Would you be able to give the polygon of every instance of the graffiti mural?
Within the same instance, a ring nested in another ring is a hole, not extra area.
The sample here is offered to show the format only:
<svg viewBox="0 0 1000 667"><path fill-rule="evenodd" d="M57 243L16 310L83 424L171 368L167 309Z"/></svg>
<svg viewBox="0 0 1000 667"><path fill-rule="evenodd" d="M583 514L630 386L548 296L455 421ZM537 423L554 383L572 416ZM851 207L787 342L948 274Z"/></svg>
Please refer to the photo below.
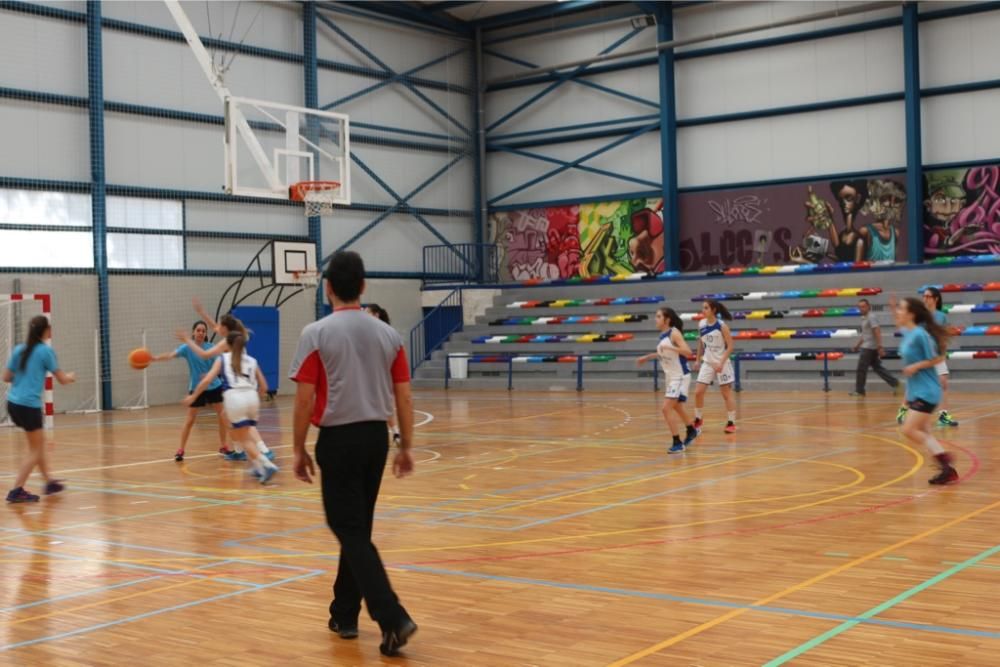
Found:
<svg viewBox="0 0 1000 667"><path fill-rule="evenodd" d="M551 279L572 277L577 274L580 257L580 247L578 227L579 206L562 207L540 208L497 213L491 216L494 243L498 246L501 256L501 278L507 280Z"/></svg>
<svg viewBox="0 0 1000 667"><path fill-rule="evenodd" d="M737 266L872 260L906 261L905 205L906 193L902 174L889 174L878 178L811 182L681 194L679 202L681 268L685 271L700 271Z"/></svg>
<svg viewBox="0 0 1000 667"><path fill-rule="evenodd" d="M925 172L924 179L923 222L925 253L928 259L941 256L1000 253L1000 195L998 189L1000 182L1000 166L994 165L968 168Z"/></svg>
<svg viewBox="0 0 1000 667"><path fill-rule="evenodd" d="M642 272L657 273L664 271L664 230L661 199L635 200L597 203L493 213L491 217L493 240L498 246L501 257L501 280L551 279Z"/></svg>

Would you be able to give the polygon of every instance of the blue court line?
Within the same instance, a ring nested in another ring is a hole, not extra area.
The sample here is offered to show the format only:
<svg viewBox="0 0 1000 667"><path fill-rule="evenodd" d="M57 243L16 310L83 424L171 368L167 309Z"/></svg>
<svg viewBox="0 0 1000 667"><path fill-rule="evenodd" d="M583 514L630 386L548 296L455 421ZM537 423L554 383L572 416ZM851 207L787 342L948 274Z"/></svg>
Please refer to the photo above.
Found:
<svg viewBox="0 0 1000 667"><path fill-rule="evenodd" d="M761 606L745 603L618 588L479 573L411 565L390 565L387 568L407 571L538 586L560 589L675 602L703 606L737 609L780 615L859 623L910 630L995 639L1000 639L1000 632L988 631L872 618L854 617L847 615L770 606Z"/></svg>
<svg viewBox="0 0 1000 667"><path fill-rule="evenodd" d="M247 588L235 591L185 603L86 627L75 630L10 644L0 646L0 652L6 651L47 642L54 641L140 620L166 613L196 606L203 604L280 586L296 581L314 577L325 573L322 571L312 571L268 584L264 584L251 588Z"/></svg>
<svg viewBox="0 0 1000 667"><path fill-rule="evenodd" d="M853 618L847 619L841 624L807 641L766 663L764 667L777 667L807 652L859 624L870 621L877 615L889 609L923 591L937 584L995 554L1000 552L1000 544L982 552L922 582Z"/></svg>
<svg viewBox="0 0 1000 667"><path fill-rule="evenodd" d="M836 454L852 451L854 448L842 448L835 450L829 450L811 457L802 458L762 467L758 467L747 471L701 481L655 493L589 508L575 512L534 521L507 528L505 530L516 531L537 526L544 525L593 513L624 506L693 489L712 485L720 482L738 479L786 467Z"/></svg>
<svg viewBox="0 0 1000 667"><path fill-rule="evenodd" d="M43 555L52 558L74 561L96 562L104 565L151 572L155 572L160 576L175 576L182 575L215 580L234 585L253 587L259 585L249 582L192 574L190 570L204 569L208 567L212 567L223 563L212 563L182 570L170 569L138 564L109 561L76 554L67 554L21 547L5 546L4 550ZM230 559L226 564L234 562Z"/></svg>
<svg viewBox="0 0 1000 667"><path fill-rule="evenodd" d="M521 499L508 503L480 510L456 513L452 516L433 521L429 523L441 523L445 525L455 525L444 520L450 518L463 518L480 514L486 514L505 509L552 499L558 500L560 497L576 495L586 491L594 491L616 486L628 482L650 480L661 477L668 478L684 473L697 471L702 469L706 466L735 461L750 456L746 451L732 456L697 464L689 467L679 467L665 472L662 468L656 469L648 473L609 481L594 485L565 490L533 498ZM778 451L786 447L779 447L757 450L753 454L762 454Z"/></svg>

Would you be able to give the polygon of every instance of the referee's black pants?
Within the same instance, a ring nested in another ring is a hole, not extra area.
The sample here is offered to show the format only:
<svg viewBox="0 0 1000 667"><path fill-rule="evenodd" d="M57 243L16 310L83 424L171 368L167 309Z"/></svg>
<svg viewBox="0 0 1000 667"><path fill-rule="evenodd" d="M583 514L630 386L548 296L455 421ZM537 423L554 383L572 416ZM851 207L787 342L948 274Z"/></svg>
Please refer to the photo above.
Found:
<svg viewBox="0 0 1000 667"><path fill-rule="evenodd" d="M406 614L392 589L378 551L371 540L375 507L388 452L388 433L386 422L360 422L338 426L321 428L316 445L316 460L320 469L323 501L327 522L341 544L337 577L333 588L334 598L330 606L330 617L342 627L356 627L363 597L370 615L384 631L398 628Z"/></svg>

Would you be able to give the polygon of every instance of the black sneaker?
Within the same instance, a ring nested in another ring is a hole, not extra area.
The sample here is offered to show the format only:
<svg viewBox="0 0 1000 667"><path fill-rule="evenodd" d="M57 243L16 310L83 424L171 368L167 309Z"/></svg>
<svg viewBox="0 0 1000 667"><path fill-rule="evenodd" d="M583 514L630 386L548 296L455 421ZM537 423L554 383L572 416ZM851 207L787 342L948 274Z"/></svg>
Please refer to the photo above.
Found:
<svg viewBox="0 0 1000 667"><path fill-rule="evenodd" d="M175 462L183 462L184 458L184 453L185 453L183 449L179 449L175 454L174 458Z"/></svg>
<svg viewBox="0 0 1000 667"><path fill-rule="evenodd" d="M50 495L58 493L63 491L65 487L61 480L51 480L46 484L44 492L46 495Z"/></svg>
<svg viewBox="0 0 1000 667"><path fill-rule="evenodd" d="M934 485L947 485L959 481L959 476L956 469L949 465L941 469L939 473L928 481L929 484Z"/></svg>
<svg viewBox="0 0 1000 667"><path fill-rule="evenodd" d="M41 499L38 495L32 494L21 487L11 490L6 497L6 501L9 503L16 503L37 502Z"/></svg>
<svg viewBox="0 0 1000 667"><path fill-rule="evenodd" d="M417 625L407 616L399 625L396 629L389 631L383 631L382 637L382 641L379 647L382 654L388 656L393 656L398 654L399 649L406 645L407 641L418 629Z"/></svg>
<svg viewBox="0 0 1000 667"><path fill-rule="evenodd" d="M359 635L358 625L341 627L335 620L331 618L328 623L328 626L331 631L337 633L340 638L345 639L356 639Z"/></svg>

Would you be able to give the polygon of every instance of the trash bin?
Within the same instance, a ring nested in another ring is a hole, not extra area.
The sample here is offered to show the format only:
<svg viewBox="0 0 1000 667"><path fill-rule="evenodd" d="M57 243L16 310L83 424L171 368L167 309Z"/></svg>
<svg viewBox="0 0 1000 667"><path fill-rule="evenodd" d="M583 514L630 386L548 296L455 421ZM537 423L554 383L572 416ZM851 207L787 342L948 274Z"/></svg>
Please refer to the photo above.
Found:
<svg viewBox="0 0 1000 667"><path fill-rule="evenodd" d="M468 376L468 354L462 353L455 353L448 356L450 378L454 379L466 379Z"/></svg>

